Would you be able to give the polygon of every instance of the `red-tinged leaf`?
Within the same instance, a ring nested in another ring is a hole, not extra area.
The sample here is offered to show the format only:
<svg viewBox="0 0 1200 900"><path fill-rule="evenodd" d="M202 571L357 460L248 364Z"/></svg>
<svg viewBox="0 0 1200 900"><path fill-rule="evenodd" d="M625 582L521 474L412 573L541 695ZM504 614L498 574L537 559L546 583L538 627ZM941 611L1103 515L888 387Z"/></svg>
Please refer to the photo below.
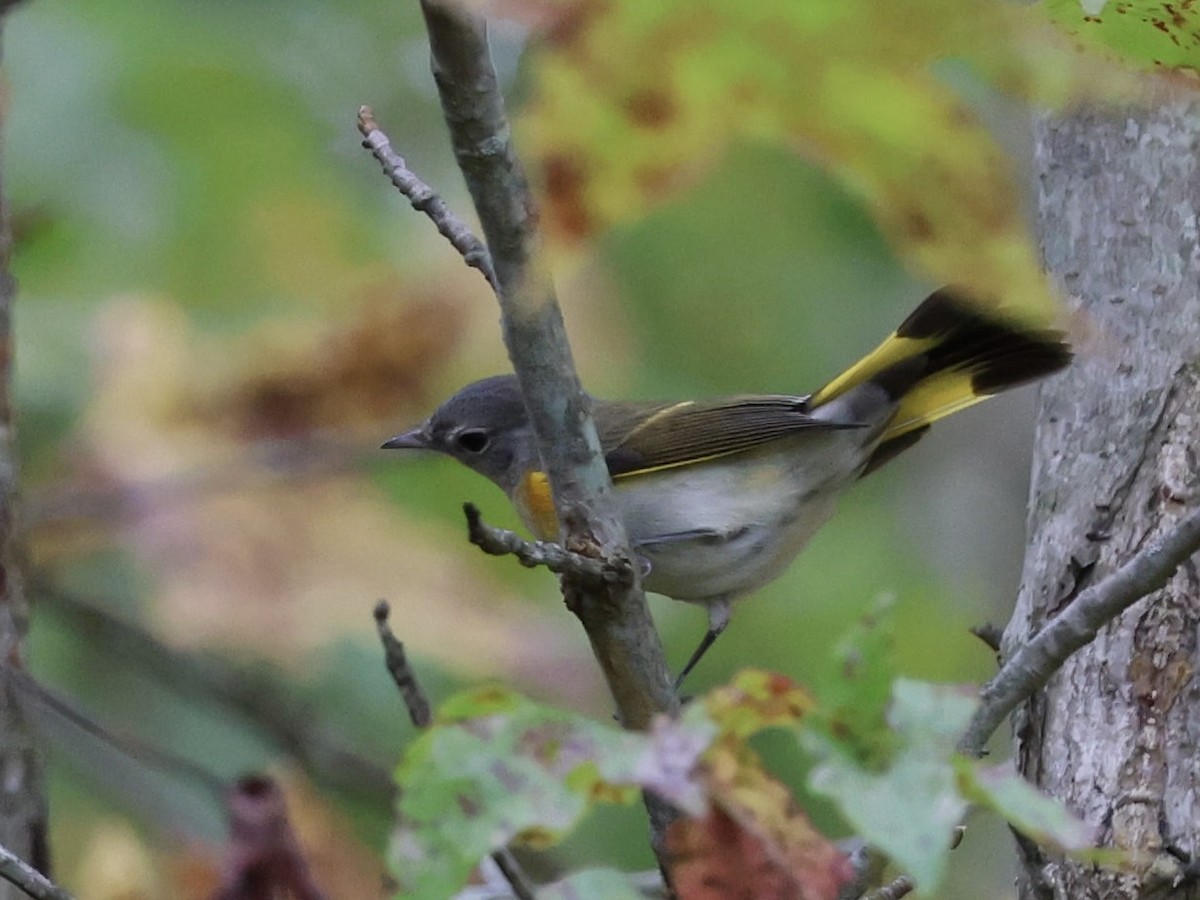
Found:
<svg viewBox="0 0 1200 900"><path fill-rule="evenodd" d="M682 819L673 824L668 833L668 850L674 862L671 869L673 885L680 900L835 900L839 886L851 875L844 857L831 854L824 860L806 862L798 869L781 860L776 848L770 847L762 837L745 827L726 811L716 808L701 819Z"/></svg>
<svg viewBox="0 0 1200 900"><path fill-rule="evenodd" d="M290 825L282 793L273 780L263 776L253 776L240 779L229 795L230 835L220 886L212 900L257 900L278 895L293 897L297 900L324 900L325 896L313 881L309 866Z"/></svg>
<svg viewBox="0 0 1200 900"><path fill-rule="evenodd" d="M834 895L841 883L853 875L841 852L813 827L803 812L796 805L790 790L765 771L756 755L745 745L727 737L705 753L704 780L713 803L721 808L747 832L760 838L763 852L791 876L802 890L798 896L806 898Z"/></svg>

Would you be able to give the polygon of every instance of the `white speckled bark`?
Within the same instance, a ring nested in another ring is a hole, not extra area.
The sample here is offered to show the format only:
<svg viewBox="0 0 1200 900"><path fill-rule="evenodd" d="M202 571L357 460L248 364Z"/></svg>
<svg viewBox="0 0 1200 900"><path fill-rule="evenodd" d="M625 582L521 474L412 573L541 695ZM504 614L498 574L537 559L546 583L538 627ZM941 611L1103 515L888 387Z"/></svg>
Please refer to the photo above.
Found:
<svg viewBox="0 0 1200 900"><path fill-rule="evenodd" d="M1085 334L1075 366L1043 387L1031 492L1030 541L1017 608L1005 636L1006 649L1029 637L1085 584L1102 578L1200 501L1197 456L1200 449L1200 246L1196 232L1200 198L1200 100L1172 102L1155 111L1042 119L1036 128L1040 231L1046 265L1078 309ZM1200 896L1195 885L1173 884L1182 869L1166 847L1200 855L1200 679L1197 675L1200 580L1193 558L1164 590L1138 603L1067 663L1047 689L1016 715L1017 762L1025 775L1096 826L1101 843L1136 852L1140 874L1120 876L1026 850L1020 880L1022 898L1131 898Z"/></svg>

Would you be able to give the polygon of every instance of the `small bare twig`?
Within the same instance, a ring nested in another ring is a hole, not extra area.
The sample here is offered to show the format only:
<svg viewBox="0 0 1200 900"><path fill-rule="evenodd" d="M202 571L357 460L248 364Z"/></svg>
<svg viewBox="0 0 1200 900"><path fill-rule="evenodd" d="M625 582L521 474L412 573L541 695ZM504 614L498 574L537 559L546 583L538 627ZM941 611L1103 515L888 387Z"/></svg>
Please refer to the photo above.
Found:
<svg viewBox="0 0 1200 900"><path fill-rule="evenodd" d="M414 726L418 728L428 727L432 722L431 704L421 688L414 672L408 662L402 642L396 637L388 622L390 607L386 600L381 600L375 605L374 614L377 628L384 650L387 668L400 692ZM491 858L513 891L513 896L519 900L537 900L533 883L508 848L504 847L491 853Z"/></svg>
<svg viewBox="0 0 1200 900"><path fill-rule="evenodd" d="M859 900L863 894L881 882L888 859L880 851L868 845L860 838L855 837L838 842L838 847L846 856L854 872L854 877L839 889L838 900Z"/></svg>
<svg viewBox="0 0 1200 900"><path fill-rule="evenodd" d="M1001 643L1003 631L1000 627L989 621L969 629L970 633L980 640L994 652L999 653L1001 649Z"/></svg>
<svg viewBox="0 0 1200 900"><path fill-rule="evenodd" d="M426 728L432 721L432 714L430 702L420 686L415 673L408 662L403 644L394 634L388 622L390 607L386 600L380 599L375 607L374 613L377 629L385 654L385 661L388 671L401 694L413 725L418 728Z"/></svg>
<svg viewBox="0 0 1200 900"><path fill-rule="evenodd" d="M536 900L535 888L529 877L509 849L505 847L492 853L491 858L505 879L512 888L514 897L518 900Z"/></svg>
<svg viewBox="0 0 1200 900"><path fill-rule="evenodd" d="M369 106L360 106L358 114L358 128L364 138L363 146L371 152L393 184L410 202L413 208L423 213L434 223L438 230L460 254L466 263L480 271L494 291L498 289L490 253L465 222L458 218L439 195L410 169L402 156L394 150L387 135L380 129Z"/></svg>
<svg viewBox="0 0 1200 900"><path fill-rule="evenodd" d="M866 893L862 896L861 900L899 900L912 892L916 886L912 878L906 875L901 875L890 882Z"/></svg>
<svg viewBox="0 0 1200 900"><path fill-rule="evenodd" d="M540 541L527 541L513 532L483 523L479 509L469 501L462 506L467 520L469 540L486 553L497 556L514 555L523 566L530 567L543 566L557 574L570 574L585 584L598 586L607 585L629 586L633 580L633 567L628 561L620 558L603 560L568 551L556 543Z"/></svg>
<svg viewBox="0 0 1200 900"><path fill-rule="evenodd" d="M14 854L5 847L0 844L0 877L17 887L35 900L73 900L73 896L65 890L52 882L34 868Z"/></svg>
<svg viewBox="0 0 1200 900"><path fill-rule="evenodd" d="M1084 590L1054 619L1009 659L981 691L981 701L970 725L959 744L959 751L967 755L978 756L991 735L1016 706L1046 684L1069 656L1093 640L1105 625L1136 602L1162 587L1180 565L1200 549L1200 508L1178 522L1170 532L1150 543L1104 580Z"/></svg>

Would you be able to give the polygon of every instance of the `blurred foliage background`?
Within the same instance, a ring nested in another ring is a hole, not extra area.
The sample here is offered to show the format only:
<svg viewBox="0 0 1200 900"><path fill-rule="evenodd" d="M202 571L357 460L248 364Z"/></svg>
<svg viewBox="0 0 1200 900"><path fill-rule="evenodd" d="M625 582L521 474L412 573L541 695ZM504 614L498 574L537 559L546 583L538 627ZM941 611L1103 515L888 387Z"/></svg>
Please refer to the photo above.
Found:
<svg viewBox="0 0 1200 900"><path fill-rule="evenodd" d="M607 718L610 706L582 632L562 606L553 577L482 556L465 542L460 502L474 499L493 523L517 525L500 493L448 460L390 456L374 448L466 381L507 368L494 302L482 280L380 176L353 126L357 106L367 102L413 168L465 215L470 209L443 130L417 5L361 0L91 0L33 0L14 12L4 33L8 115L4 167L16 228L18 387L34 673L139 748L114 748L41 705L50 756L52 844L61 881L85 898L204 896L225 840L222 806L205 780L145 749L162 748L221 780L264 768L284 778L300 834L316 847L317 879L337 897L374 895L389 821L388 774L411 731L374 639L371 608L382 596L434 699L461 684L500 678L537 697ZM820 170L789 153L746 141L693 191L647 217L609 232L559 272L559 289L584 382L595 394L666 398L743 391L808 392L873 346L930 290L893 257L863 208ZM1006 619L1020 569L1032 395L1027 389L952 418L913 451L855 489L788 575L746 602L688 687L697 692L750 663L818 683L833 643L880 593L898 597L900 669L921 679L979 682L993 671L992 655L967 627ZM969 831L944 897L1009 897L1009 839L997 824ZM638 809L601 814L551 859L569 866L596 860L649 866ZM938 73L966 96L1019 160L1026 115L950 64ZM704 629L703 612L656 598L652 607L676 668ZM522 96L521 29L499 22L494 35L503 78ZM775 771L801 786L802 762L767 742ZM836 833L840 825L817 804L816 823Z"/></svg>

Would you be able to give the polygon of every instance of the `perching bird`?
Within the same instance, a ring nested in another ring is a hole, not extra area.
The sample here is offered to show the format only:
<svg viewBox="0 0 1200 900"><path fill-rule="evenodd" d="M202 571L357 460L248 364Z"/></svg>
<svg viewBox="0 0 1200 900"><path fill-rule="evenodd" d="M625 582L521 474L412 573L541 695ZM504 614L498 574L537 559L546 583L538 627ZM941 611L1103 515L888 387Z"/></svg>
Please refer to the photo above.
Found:
<svg viewBox="0 0 1200 900"><path fill-rule="evenodd" d="M831 514L840 492L914 444L934 422L1001 391L1041 378L1066 366L1073 356L1060 332L989 315L947 288L930 295L879 347L810 396L748 395L676 402L592 401L592 413L633 551L646 563L645 589L708 608L709 630L675 682L678 686L729 622L731 603L779 576ZM515 376L503 375L471 383L442 404L423 424L382 444L385 449L428 449L445 453L496 483L510 498L526 525L543 540L558 539L558 521L528 415Z"/></svg>

